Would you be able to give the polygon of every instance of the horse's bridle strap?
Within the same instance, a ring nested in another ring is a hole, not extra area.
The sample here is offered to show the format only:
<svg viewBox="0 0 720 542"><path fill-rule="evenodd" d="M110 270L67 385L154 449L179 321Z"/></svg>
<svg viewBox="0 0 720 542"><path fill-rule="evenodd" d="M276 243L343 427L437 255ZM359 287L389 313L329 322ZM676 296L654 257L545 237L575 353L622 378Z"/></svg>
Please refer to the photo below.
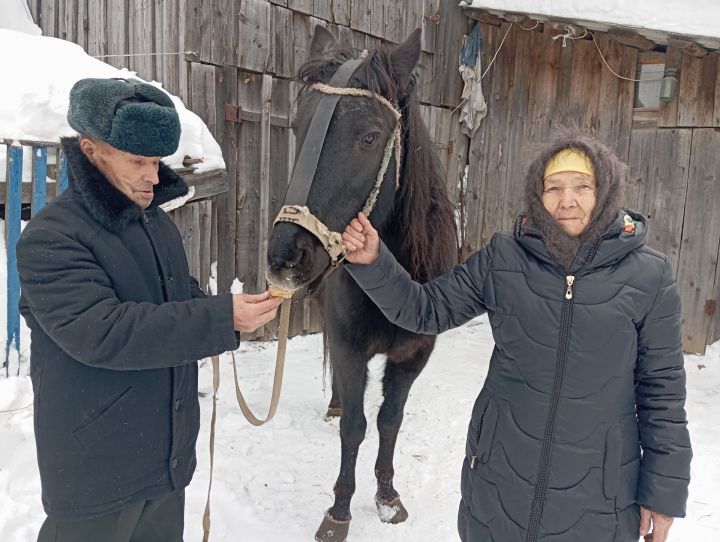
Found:
<svg viewBox="0 0 720 542"><path fill-rule="evenodd" d="M352 75L364 58L347 61L340 66L328 84L316 83L309 87L321 94L317 108L312 118L292 173L283 206L274 223L289 222L302 227L317 238L322 243L330 258L333 269L341 261L345 253L340 233L332 231L322 222L311 213L307 206L309 194L333 113L340 98L344 96L366 97L376 100L391 111L397 123L387 142L381 164L374 185L362 210L365 215L369 216L374 207L393 152L396 163L396 189L399 183L401 155L401 137L400 122L401 114L397 107L384 97L372 91L347 86Z"/></svg>
<svg viewBox="0 0 720 542"><path fill-rule="evenodd" d="M319 103L311 121L297 160L294 166L285 199L285 205L306 205L309 192L315 175L330 122L336 106L342 96L322 94ZM334 86L346 86L351 76L361 63L363 59L355 59L346 62L341 65L331 79L330 84Z"/></svg>
<svg viewBox="0 0 720 542"><path fill-rule="evenodd" d="M316 237L323 245L326 251L330 257L333 265L337 264L343 256L345 251L340 233L331 231L316 217L312 214L306 206L292 205L285 205L280 212L275 220L274 224L281 222L289 222L300 226Z"/></svg>

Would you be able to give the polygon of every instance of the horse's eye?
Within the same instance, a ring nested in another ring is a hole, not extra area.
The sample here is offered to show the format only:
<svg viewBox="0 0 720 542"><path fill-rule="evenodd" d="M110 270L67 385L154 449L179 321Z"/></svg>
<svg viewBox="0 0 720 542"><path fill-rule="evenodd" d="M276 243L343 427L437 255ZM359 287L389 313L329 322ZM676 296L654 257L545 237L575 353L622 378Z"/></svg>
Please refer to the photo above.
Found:
<svg viewBox="0 0 720 542"><path fill-rule="evenodd" d="M367 145L371 145L377 141L378 137L378 133L372 133L363 137L362 142Z"/></svg>

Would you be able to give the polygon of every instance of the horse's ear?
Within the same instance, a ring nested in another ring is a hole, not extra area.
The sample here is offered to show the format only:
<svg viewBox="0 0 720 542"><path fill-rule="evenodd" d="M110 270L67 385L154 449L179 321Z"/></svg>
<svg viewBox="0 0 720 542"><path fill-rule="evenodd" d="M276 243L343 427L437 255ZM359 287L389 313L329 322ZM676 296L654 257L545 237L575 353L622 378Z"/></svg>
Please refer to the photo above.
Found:
<svg viewBox="0 0 720 542"><path fill-rule="evenodd" d="M310 48L310 60L323 56L324 51L334 46L337 42L334 36L324 27L320 25L316 25L313 36Z"/></svg>
<svg viewBox="0 0 720 542"><path fill-rule="evenodd" d="M421 51L421 29L417 28L405 41L391 49L390 54L390 68L396 79L398 86L401 91L406 91L413 71L419 60Z"/></svg>

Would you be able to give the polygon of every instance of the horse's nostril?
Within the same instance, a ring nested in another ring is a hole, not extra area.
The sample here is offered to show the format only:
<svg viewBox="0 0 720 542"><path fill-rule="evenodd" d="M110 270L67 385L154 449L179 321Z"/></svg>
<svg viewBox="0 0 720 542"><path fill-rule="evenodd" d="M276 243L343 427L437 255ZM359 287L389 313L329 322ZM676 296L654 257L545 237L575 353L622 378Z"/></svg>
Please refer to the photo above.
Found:
<svg viewBox="0 0 720 542"><path fill-rule="evenodd" d="M295 250L291 255L277 256L270 257L268 260L268 265L272 271L282 271L297 266L302 259L304 251L302 250Z"/></svg>

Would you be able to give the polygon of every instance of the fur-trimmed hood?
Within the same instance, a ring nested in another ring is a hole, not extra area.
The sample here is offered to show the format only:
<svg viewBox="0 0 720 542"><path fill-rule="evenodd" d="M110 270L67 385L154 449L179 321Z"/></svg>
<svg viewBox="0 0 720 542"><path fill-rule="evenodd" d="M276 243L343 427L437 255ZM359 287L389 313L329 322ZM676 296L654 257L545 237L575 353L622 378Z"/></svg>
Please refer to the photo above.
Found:
<svg viewBox="0 0 720 542"><path fill-rule="evenodd" d="M571 263L584 243L592 243L600 237L617 218L622 206L627 166L621 162L609 148L589 135L574 128L564 128L555 132L552 140L542 148L538 155L530 165L524 182L526 215L530 223L540 231L550 254L565 268L569 268ZM575 148L583 150L591 160L595 171L596 189L596 205L592 212L588 226L580 236L571 238L544 208L542 200L544 171L549 160L558 152L568 148Z"/></svg>
<svg viewBox="0 0 720 542"><path fill-rule="evenodd" d="M70 188L80 196L91 215L105 228L116 233L125 229L130 222L139 218L143 210L107 180L100 170L90 162L80 149L78 137L71 137L60 140L68 163L69 182ZM158 171L159 183L154 189L154 198L149 208L153 209L170 200L187 194L189 188L182 178L161 162Z"/></svg>

